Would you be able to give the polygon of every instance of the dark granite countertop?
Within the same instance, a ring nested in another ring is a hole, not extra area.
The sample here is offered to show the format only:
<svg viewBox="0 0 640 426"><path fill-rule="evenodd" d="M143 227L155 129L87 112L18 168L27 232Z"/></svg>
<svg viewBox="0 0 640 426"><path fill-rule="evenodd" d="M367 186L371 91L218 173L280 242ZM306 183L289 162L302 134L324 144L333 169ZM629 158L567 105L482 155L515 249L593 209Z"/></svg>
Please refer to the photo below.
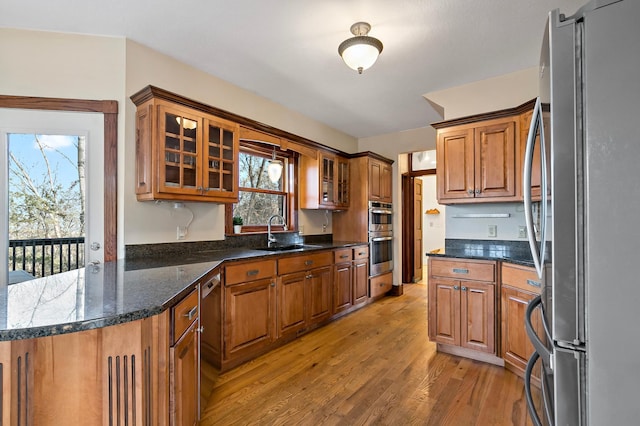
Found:
<svg viewBox="0 0 640 426"><path fill-rule="evenodd" d="M156 315L173 306L191 291L191 286L223 262L291 255L363 244L358 242L337 241L314 243L298 249L283 251L267 251L248 248L190 251L180 255L151 256L105 263L96 267L90 266L44 278L36 279L6 286L4 293L0 295L0 341L26 339L93 329L132 321Z"/></svg>
<svg viewBox="0 0 640 426"><path fill-rule="evenodd" d="M488 260L497 260L525 266L534 267L533 259L529 247L528 242L514 241L478 240L452 239L447 239L445 242L445 247L436 253L427 253L426 255L432 257L443 257ZM549 256L549 249L547 253Z"/></svg>

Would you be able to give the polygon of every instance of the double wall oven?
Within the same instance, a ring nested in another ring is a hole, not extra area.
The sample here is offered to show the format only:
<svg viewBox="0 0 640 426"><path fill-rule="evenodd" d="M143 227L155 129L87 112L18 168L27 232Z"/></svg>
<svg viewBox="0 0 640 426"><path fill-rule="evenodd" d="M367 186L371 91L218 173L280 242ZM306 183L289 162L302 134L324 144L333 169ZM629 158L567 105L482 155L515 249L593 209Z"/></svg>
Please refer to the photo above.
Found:
<svg viewBox="0 0 640 426"><path fill-rule="evenodd" d="M382 274L393 270L393 241L392 218L392 204L374 201L369 201L368 216L368 229L370 252L370 275L373 276Z"/></svg>

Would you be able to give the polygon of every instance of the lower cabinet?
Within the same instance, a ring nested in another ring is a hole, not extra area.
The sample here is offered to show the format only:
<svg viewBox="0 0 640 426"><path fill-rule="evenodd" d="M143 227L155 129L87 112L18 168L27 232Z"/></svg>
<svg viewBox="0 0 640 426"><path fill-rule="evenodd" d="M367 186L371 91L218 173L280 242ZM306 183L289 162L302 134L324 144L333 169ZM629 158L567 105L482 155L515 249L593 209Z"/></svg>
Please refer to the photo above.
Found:
<svg viewBox="0 0 640 426"><path fill-rule="evenodd" d="M170 350L170 373L171 381L170 381L172 416L172 425L196 425L199 418L199 408L198 404L199 396L199 371L198 366L199 362L198 339L198 322L194 321L184 334Z"/></svg>
<svg viewBox="0 0 640 426"><path fill-rule="evenodd" d="M224 339L224 359L228 360L239 357L250 355L259 351L272 343L275 339L276 273L276 260L266 260L268 261L249 262L230 265L225 268Z"/></svg>
<svg viewBox="0 0 640 426"><path fill-rule="evenodd" d="M370 278L370 298L376 298L382 296L392 289L393 283L393 276L392 272L383 274Z"/></svg>
<svg viewBox="0 0 640 426"><path fill-rule="evenodd" d="M331 309L333 252L328 251L320 253L283 258L278 260L278 270L279 274L277 319L278 337L289 335L298 332L331 317Z"/></svg>
<svg viewBox="0 0 640 426"><path fill-rule="evenodd" d="M485 261L442 259L429 258L428 302L429 310L429 340L445 345L449 345L449 349L458 347L478 353L496 354L496 262ZM468 352L471 357L474 352Z"/></svg>
<svg viewBox="0 0 640 426"><path fill-rule="evenodd" d="M501 310L501 354L507 368L522 377L529 358L535 350L527 335L525 328L525 318L527 306L530 301L540 294L541 285L534 268L508 264L502 264ZM533 312L533 324L538 336L544 336L544 332L539 308ZM533 377L539 380L539 369L534 369Z"/></svg>
<svg viewBox="0 0 640 426"><path fill-rule="evenodd" d="M369 294L369 252L368 247L358 247L353 249L353 305L359 305L367 301Z"/></svg>

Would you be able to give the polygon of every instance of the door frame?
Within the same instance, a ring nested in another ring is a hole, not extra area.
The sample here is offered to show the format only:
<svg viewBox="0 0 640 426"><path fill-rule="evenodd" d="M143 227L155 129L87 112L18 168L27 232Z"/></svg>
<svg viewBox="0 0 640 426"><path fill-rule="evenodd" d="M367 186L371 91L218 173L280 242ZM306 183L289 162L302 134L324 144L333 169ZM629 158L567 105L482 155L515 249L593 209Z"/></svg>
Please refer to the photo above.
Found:
<svg viewBox="0 0 640 426"><path fill-rule="evenodd" d="M102 113L104 118L104 262L117 260L117 133L118 105L116 100L90 100L55 98L0 95L0 108L26 109L56 111L85 112Z"/></svg>
<svg viewBox="0 0 640 426"><path fill-rule="evenodd" d="M413 190L407 190L407 186L412 178L430 175L436 175L436 169L427 169L425 170L411 171L402 174L402 267L402 283L413 283L414 258L413 231L414 233L415 220L413 212L414 210L414 195ZM411 156L409 156L409 164L411 164ZM413 189L413 184L410 188Z"/></svg>

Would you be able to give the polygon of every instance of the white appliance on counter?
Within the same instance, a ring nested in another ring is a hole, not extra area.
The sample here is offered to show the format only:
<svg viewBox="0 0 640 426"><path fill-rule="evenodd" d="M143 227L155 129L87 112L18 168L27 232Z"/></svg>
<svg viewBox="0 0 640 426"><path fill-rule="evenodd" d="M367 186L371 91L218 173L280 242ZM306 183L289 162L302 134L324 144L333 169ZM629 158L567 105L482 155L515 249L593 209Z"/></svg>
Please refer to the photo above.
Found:
<svg viewBox="0 0 640 426"><path fill-rule="evenodd" d="M549 155L546 162L543 154L541 176L546 177L545 167L550 166L552 238L551 265L544 266L545 241L530 241L538 272L545 282L542 297L530 302L527 331L536 348L526 372L530 375L534 359L541 357L543 366L542 383L545 416L551 425L640 425L640 240L639 220L640 202L640 13L640 0L600 0L591 2L567 18L557 10L550 12L542 49L540 72L540 96L532 121L526 156L530 161L536 148ZM542 307L547 337L537 336L531 325L531 312L538 306ZM525 210L530 236L534 235L531 201L528 197ZM526 181L531 175L531 162L525 168L525 193L530 187ZM534 424L540 424L539 413L529 404ZM530 401L530 380L525 380ZM548 215L542 213L542 228ZM538 131L540 143L534 143ZM541 211L547 203L541 202Z"/></svg>

